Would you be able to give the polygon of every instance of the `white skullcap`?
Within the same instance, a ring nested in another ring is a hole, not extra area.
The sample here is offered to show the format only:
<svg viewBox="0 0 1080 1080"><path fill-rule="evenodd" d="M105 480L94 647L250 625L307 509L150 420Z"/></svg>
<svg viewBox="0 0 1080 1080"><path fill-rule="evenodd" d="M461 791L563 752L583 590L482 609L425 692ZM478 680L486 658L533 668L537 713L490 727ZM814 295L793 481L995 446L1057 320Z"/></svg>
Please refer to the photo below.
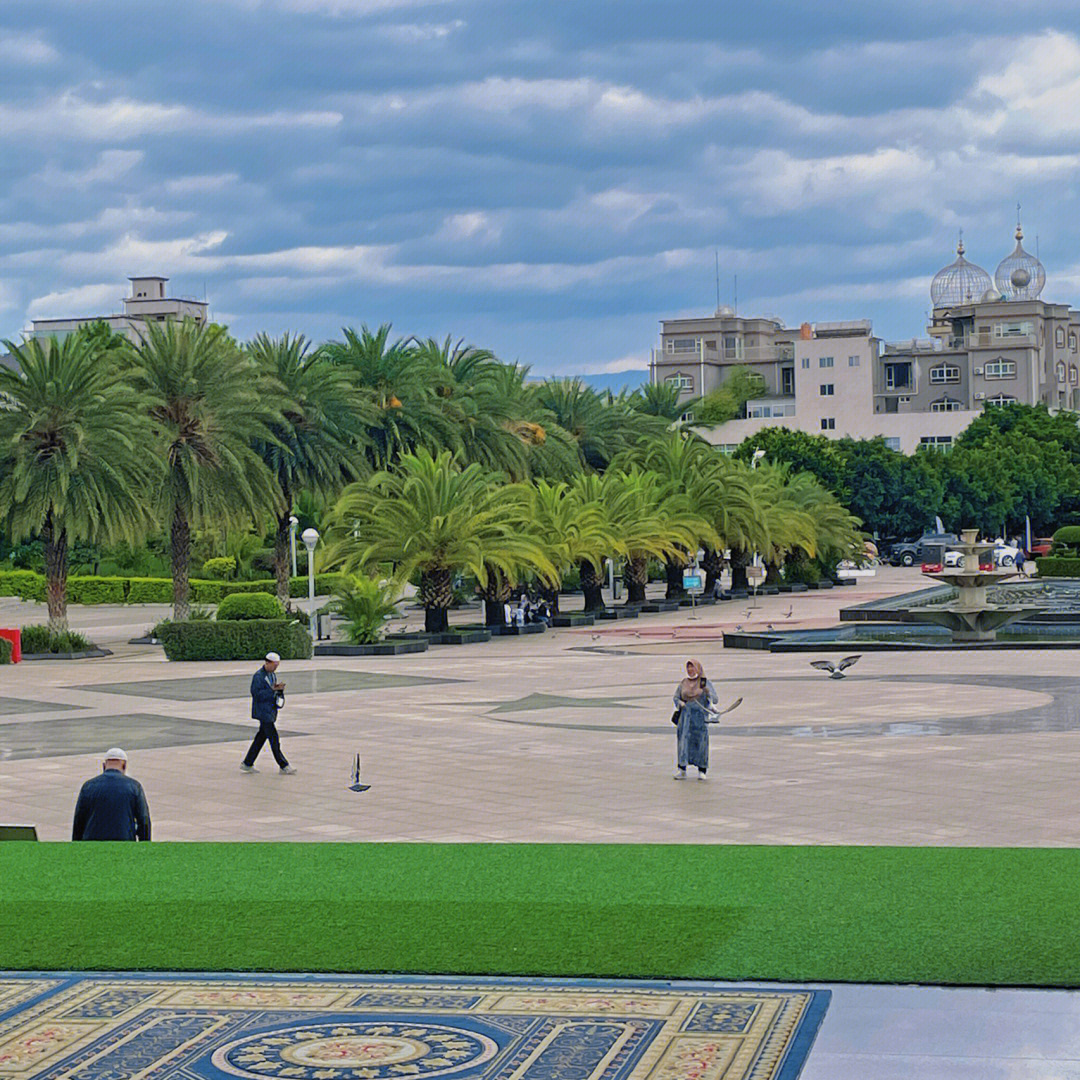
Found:
<svg viewBox="0 0 1080 1080"><path fill-rule="evenodd" d="M114 747L107 750L104 756L104 760L117 760L127 762L128 760L127 756L124 750L118 747Z"/></svg>
<svg viewBox="0 0 1080 1080"><path fill-rule="evenodd" d="M271 662L280 662L280 655L274 652L270 652L265 655L265 660Z"/></svg>

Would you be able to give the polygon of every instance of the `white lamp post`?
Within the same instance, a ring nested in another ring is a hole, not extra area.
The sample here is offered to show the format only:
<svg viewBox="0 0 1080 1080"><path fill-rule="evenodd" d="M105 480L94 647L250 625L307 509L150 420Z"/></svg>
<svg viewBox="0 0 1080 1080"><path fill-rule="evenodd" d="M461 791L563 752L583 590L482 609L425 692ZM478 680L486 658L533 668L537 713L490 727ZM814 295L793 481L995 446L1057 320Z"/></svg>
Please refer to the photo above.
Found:
<svg viewBox="0 0 1080 1080"><path fill-rule="evenodd" d="M753 451L751 465L751 469L756 468L759 461L766 456L766 450L758 448Z"/></svg>
<svg viewBox="0 0 1080 1080"><path fill-rule="evenodd" d="M294 515L290 515L289 521L290 529L291 562L292 572L292 577L296 578L297 574L296 539L296 531L298 523L298 518Z"/></svg>
<svg viewBox="0 0 1080 1080"><path fill-rule="evenodd" d="M319 539L319 532L313 528L307 528L301 535L301 539L307 550L309 594L309 615L310 623L309 628L314 641L316 635L315 592L315 582L313 556L314 550Z"/></svg>

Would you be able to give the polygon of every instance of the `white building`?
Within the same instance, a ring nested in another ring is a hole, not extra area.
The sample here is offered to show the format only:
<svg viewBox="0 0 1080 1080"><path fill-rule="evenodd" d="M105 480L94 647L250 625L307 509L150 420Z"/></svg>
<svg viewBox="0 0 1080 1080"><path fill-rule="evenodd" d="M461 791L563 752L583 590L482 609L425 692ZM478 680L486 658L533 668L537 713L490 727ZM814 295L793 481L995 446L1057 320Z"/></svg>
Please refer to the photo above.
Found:
<svg viewBox="0 0 1080 1080"><path fill-rule="evenodd" d="M131 294L122 300L123 314L88 315L69 317L35 319L28 337L64 337L85 325L97 322L106 323L110 328L136 342L142 339L147 323L190 318L201 324L206 322L208 303L190 298L168 297L165 288L168 278L156 276L131 277Z"/></svg>
<svg viewBox="0 0 1080 1080"><path fill-rule="evenodd" d="M794 331L776 318L743 318L722 307L711 318L663 320L659 347L651 352L650 382L677 385L687 400L718 389L737 367L747 368L759 378L765 394L746 403L746 416L702 432L708 440L729 450L767 426L782 426L831 437L883 438L894 448L909 453L919 448L948 449L957 435L987 406L1019 402L1080 410L1080 311L1039 299L1046 278L1042 264L1023 249L1019 224L1014 251L1000 262L994 278L965 259L962 241L955 261L936 274L931 285L933 312L927 339L884 344L874 336L869 320L802 325Z"/></svg>

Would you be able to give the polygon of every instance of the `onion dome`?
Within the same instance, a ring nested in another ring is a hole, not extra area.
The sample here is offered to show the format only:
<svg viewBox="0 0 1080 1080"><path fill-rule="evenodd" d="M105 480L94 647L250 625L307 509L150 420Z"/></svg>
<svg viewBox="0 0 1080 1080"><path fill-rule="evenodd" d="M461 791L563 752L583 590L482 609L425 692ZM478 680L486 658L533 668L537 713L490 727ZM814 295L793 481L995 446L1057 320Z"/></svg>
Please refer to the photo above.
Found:
<svg viewBox="0 0 1080 1080"><path fill-rule="evenodd" d="M951 306L978 301L987 291L993 288L993 283L988 273L980 267L967 261L964 257L964 245L961 237L957 247L957 258L953 263L939 271L933 278L930 289L932 302L935 308Z"/></svg>
<svg viewBox="0 0 1080 1080"><path fill-rule="evenodd" d="M1045 269L1039 260L1024 250L1022 244L1023 235L1021 227L1018 221L1015 235L1016 245L1012 253L999 264L995 273L995 284L1002 295L1008 300L1025 300L1038 298L1045 284Z"/></svg>

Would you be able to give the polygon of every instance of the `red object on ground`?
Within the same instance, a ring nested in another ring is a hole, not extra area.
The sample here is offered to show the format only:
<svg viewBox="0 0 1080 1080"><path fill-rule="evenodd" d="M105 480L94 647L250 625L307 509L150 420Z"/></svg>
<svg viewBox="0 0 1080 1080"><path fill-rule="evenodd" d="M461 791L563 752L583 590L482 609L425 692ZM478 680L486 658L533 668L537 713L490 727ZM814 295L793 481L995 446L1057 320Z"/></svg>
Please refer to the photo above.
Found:
<svg viewBox="0 0 1080 1080"><path fill-rule="evenodd" d="M923 574L934 573L938 573L942 572L943 568L942 564L938 563L925 563L921 565L921 570Z"/></svg>
<svg viewBox="0 0 1080 1080"><path fill-rule="evenodd" d="M4 638L12 642L12 663L20 663L22 658L21 649L21 630L17 628L0 628L0 637Z"/></svg>
<svg viewBox="0 0 1080 1080"><path fill-rule="evenodd" d="M1033 540L1031 550L1029 554L1032 556L1045 556L1049 555L1053 542L1053 538L1037 538Z"/></svg>

